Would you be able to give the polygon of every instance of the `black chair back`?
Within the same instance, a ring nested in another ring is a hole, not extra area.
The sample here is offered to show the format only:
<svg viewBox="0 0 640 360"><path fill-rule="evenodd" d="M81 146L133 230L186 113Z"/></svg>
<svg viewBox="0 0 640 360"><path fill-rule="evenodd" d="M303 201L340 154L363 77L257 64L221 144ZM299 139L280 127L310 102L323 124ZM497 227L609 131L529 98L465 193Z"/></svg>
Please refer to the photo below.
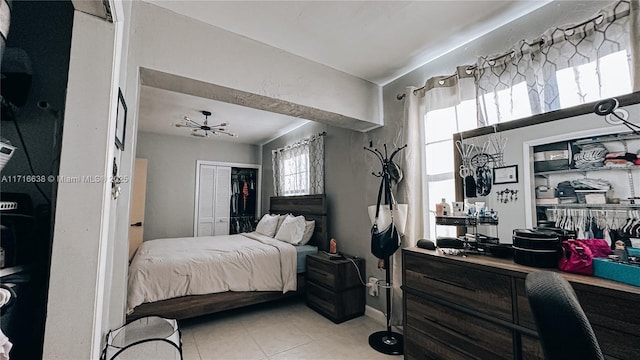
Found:
<svg viewBox="0 0 640 360"><path fill-rule="evenodd" d="M581 306L573 289L568 281L558 273L547 271L538 271L527 275L525 285L527 295L536 324L546 360L605 360L592 328Z"/></svg>

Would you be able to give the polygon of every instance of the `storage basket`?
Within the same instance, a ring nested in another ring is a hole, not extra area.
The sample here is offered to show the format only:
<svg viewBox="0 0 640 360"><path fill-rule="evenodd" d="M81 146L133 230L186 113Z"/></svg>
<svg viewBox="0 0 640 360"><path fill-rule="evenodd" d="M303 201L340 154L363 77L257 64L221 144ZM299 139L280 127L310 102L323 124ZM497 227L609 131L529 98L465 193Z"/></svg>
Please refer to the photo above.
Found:
<svg viewBox="0 0 640 360"><path fill-rule="evenodd" d="M638 266L620 263L615 262L609 259L593 258L594 274L595 276L636 286L640 286L640 267Z"/></svg>
<svg viewBox="0 0 640 360"><path fill-rule="evenodd" d="M101 357L102 360L182 360L182 347L181 338L176 319L167 319L156 316L150 316L135 320L115 330L109 331L106 338L106 344Z"/></svg>
<svg viewBox="0 0 640 360"><path fill-rule="evenodd" d="M583 204L603 204L607 203L610 198L611 198L613 194L613 190L575 190L578 202L578 203Z"/></svg>

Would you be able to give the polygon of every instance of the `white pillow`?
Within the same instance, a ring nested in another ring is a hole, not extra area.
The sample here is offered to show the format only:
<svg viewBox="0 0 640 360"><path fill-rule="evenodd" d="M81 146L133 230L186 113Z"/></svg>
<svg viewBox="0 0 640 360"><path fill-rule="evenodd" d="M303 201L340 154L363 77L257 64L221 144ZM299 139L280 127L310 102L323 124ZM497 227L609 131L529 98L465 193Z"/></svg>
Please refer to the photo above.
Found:
<svg viewBox="0 0 640 360"><path fill-rule="evenodd" d="M299 216L295 217L291 215L288 215L283 222L280 228L275 236L276 239L290 243L294 245L299 244L303 237L305 228L305 221L304 216Z"/></svg>
<svg viewBox="0 0 640 360"><path fill-rule="evenodd" d="M277 233L286 217L292 214L283 214L278 216L278 220L276 229L275 233L277 234Z"/></svg>
<svg viewBox="0 0 640 360"><path fill-rule="evenodd" d="M278 223L278 215L265 214L261 219L257 225L255 231L266 236L274 237Z"/></svg>
<svg viewBox="0 0 640 360"><path fill-rule="evenodd" d="M315 227L315 220L311 220L309 221L305 221L306 224L305 227L302 240L300 241L299 245L304 245L308 243L311 239L314 233Z"/></svg>

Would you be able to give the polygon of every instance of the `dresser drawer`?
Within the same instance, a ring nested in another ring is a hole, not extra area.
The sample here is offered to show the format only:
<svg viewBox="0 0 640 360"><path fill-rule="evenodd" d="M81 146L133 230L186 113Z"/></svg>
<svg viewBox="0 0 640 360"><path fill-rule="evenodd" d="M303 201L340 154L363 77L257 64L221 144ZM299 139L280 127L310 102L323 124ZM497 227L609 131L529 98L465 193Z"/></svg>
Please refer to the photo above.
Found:
<svg viewBox="0 0 640 360"><path fill-rule="evenodd" d="M449 263L445 263L431 258L426 261L424 257L405 252L404 260L405 272L405 286L430 294L459 305L508 321L512 321L511 286L511 279L507 276Z"/></svg>
<svg viewBox="0 0 640 360"><path fill-rule="evenodd" d="M406 325L417 329L442 343L447 344L461 353L467 354L468 358L487 359L513 359L512 334L510 330L481 319L411 294L405 293L406 309Z"/></svg>
<svg viewBox="0 0 640 360"><path fill-rule="evenodd" d="M525 279L515 279L516 287L516 299L517 305L518 319L517 323L522 326L528 328L532 330L537 330L535 320L531 311L525 288Z"/></svg>
<svg viewBox="0 0 640 360"><path fill-rule="evenodd" d="M544 355L540 340L534 337L522 334L521 335L521 342L522 356L522 360L544 360Z"/></svg>
<svg viewBox="0 0 640 360"><path fill-rule="evenodd" d="M572 284L582 308L591 324L600 346L604 353L618 359L627 360L640 358L640 328L637 323L640 318L640 297L634 300L616 296L614 291L604 294L595 291L589 286Z"/></svg>
<svg viewBox="0 0 640 360"><path fill-rule="evenodd" d="M404 358L407 360L430 360L434 359L451 360L466 360L471 359L469 355L452 348L447 345L440 342L427 334L426 334L411 326L405 326L404 330L405 348Z"/></svg>
<svg viewBox="0 0 640 360"><path fill-rule="evenodd" d="M613 293L603 294L589 291L589 286L572 284L578 300L590 323L598 340L600 346L604 353L619 359L637 359L640 353L640 329L635 325L640 317L640 308L637 301L619 298L614 298ZM516 279L516 285L518 316L518 324L536 331L535 321L531 312L526 294L524 279Z"/></svg>

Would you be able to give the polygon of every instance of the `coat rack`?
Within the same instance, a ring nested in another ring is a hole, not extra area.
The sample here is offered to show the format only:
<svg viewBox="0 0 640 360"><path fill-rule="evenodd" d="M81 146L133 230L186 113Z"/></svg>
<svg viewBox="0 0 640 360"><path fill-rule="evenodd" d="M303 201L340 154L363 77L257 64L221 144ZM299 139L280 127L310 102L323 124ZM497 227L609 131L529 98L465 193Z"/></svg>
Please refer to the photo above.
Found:
<svg viewBox="0 0 640 360"><path fill-rule="evenodd" d="M381 286L386 289L386 314L387 326L386 330L373 333L369 337L369 343L371 347L379 352L390 355L402 355L404 347L403 344L403 335L392 331L391 326L391 288L392 290L390 258L394 251L384 256L385 280L385 285ZM384 188L385 202L391 205L392 200L391 189L391 180L397 183L402 180L402 173L399 167L393 161L394 156L408 146L406 145L398 148L392 152L391 156L388 156L387 147L385 143L384 148L384 154L377 149L372 149L371 142L369 148L365 147L364 149L371 152L376 155L381 164L382 170L376 173L372 171L372 175L381 178L382 184ZM390 226L394 226L393 222Z"/></svg>

